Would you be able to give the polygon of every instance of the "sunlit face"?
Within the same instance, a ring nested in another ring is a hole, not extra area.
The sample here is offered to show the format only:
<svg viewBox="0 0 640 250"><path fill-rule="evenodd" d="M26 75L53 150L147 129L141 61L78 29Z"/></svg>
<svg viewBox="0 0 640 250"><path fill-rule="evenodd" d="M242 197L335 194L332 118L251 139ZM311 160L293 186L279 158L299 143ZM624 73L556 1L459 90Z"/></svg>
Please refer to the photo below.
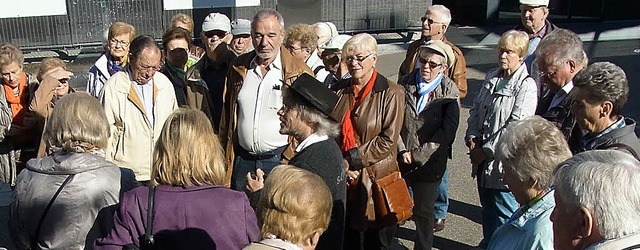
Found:
<svg viewBox="0 0 640 250"><path fill-rule="evenodd" d="M555 206L550 216L553 226L554 249L559 250L567 250L580 249L580 239L577 235L580 229L582 220L581 215L576 209L569 209L565 204L557 192L554 194L555 202Z"/></svg>
<svg viewBox="0 0 640 250"><path fill-rule="evenodd" d="M202 42L205 46L205 47L207 54L212 55L216 48L225 41L230 34L228 32L221 30L213 30L209 31L203 32L201 34L201 38Z"/></svg>
<svg viewBox="0 0 640 250"><path fill-rule="evenodd" d="M160 68L161 53L160 53L159 49L153 48L145 48L140 54L137 58L132 57L131 64L131 69L133 78L137 83L142 84L146 84L152 79L154 75Z"/></svg>
<svg viewBox="0 0 640 250"><path fill-rule="evenodd" d="M295 135L299 133L303 128L304 124L300 117L299 109L291 103L289 103L285 100L283 107L278 111L278 115L280 120L280 126L279 133L285 135Z"/></svg>
<svg viewBox="0 0 640 250"><path fill-rule="evenodd" d="M543 6L534 7L526 5L520 5L521 15L521 20L523 25L530 33L534 33L538 31L545 25L545 21L548 15L548 9Z"/></svg>
<svg viewBox="0 0 640 250"><path fill-rule="evenodd" d="M309 48L307 48L301 47L301 43L300 41L296 41L291 44L287 44L286 46L289 51L293 56L293 57L305 62L310 55L311 52Z"/></svg>
<svg viewBox="0 0 640 250"><path fill-rule="evenodd" d="M14 88L18 87L23 74L22 67L22 65L16 62L11 62L10 64L4 65L0 67L0 72L2 73L3 83L7 85L12 88Z"/></svg>
<svg viewBox="0 0 640 250"><path fill-rule="evenodd" d="M572 104L572 112L576 120L577 125L582 129L590 133L595 133L599 132L599 125L604 117L602 110L603 106L603 103L594 101L591 100L591 94L585 89L576 87L574 91L574 101Z"/></svg>
<svg viewBox="0 0 640 250"><path fill-rule="evenodd" d="M429 82L436 78L439 74L444 72L446 66L442 63L445 58L438 54L430 52L421 52L419 57L420 67L420 75L424 80Z"/></svg>
<svg viewBox="0 0 640 250"><path fill-rule="evenodd" d="M131 36L129 33L125 33L127 34L123 34L115 36L109 40L109 51L111 55L118 58L122 58L126 56L129 52L129 48Z"/></svg>
<svg viewBox="0 0 640 250"><path fill-rule="evenodd" d="M541 58L537 58L536 62L542 81L542 83L550 89L554 93L560 90L563 86L571 81L573 77L569 63L569 61L564 62L559 65L555 65L552 60L551 56L544 56Z"/></svg>
<svg viewBox="0 0 640 250"><path fill-rule="evenodd" d="M69 85L68 83L69 79L59 79L59 84L54 90L54 94L59 97L61 97L69 93ZM64 70L64 69L60 67L58 67L51 69L46 72L51 72L55 70Z"/></svg>
<svg viewBox="0 0 640 250"><path fill-rule="evenodd" d="M283 42L285 33L280 25L276 16L270 16L266 18L258 21L254 26L252 30L252 37L253 45L258 57L263 60L269 60L275 58Z"/></svg>
<svg viewBox="0 0 640 250"><path fill-rule="evenodd" d="M188 52L189 44L186 39L183 38L179 39L174 39L167 42L165 49L166 53L166 61L177 67L184 67L188 59Z"/></svg>
<svg viewBox="0 0 640 250"><path fill-rule="evenodd" d="M374 67L377 61L377 55L362 48L357 48L359 49L352 50L352 53L347 54L346 58L344 58L348 71L354 79L362 79L373 74Z"/></svg>
<svg viewBox="0 0 640 250"><path fill-rule="evenodd" d="M499 64L501 69L505 70L509 70L513 73L521 65L523 61L523 57L519 56L517 51L512 50L505 48L500 48L499 53Z"/></svg>
<svg viewBox="0 0 640 250"><path fill-rule="evenodd" d="M337 76L340 65L341 56L341 52L339 50L331 49L329 50L324 50L321 54L321 58L323 62L325 69L326 70L330 72L332 74Z"/></svg>
<svg viewBox="0 0 640 250"><path fill-rule="evenodd" d="M445 31L446 27L444 23L440 21L440 17L436 14L430 11L427 11L424 17L421 18L422 24L422 36L429 39L441 39Z"/></svg>
<svg viewBox="0 0 640 250"><path fill-rule="evenodd" d="M252 47L251 40L251 36L247 34L245 35L237 35L232 38L230 46L233 51L237 54L243 54L248 52Z"/></svg>

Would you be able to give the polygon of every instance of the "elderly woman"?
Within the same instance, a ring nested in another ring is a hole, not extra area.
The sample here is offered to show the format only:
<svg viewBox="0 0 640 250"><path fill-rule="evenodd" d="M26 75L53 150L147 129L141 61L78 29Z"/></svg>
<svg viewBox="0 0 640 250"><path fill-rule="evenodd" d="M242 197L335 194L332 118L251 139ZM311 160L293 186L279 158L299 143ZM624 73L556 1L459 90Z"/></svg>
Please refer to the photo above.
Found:
<svg viewBox="0 0 640 250"><path fill-rule="evenodd" d="M533 78L531 78L523 61L528 49L528 35L520 31L511 30L504 33L498 44L499 54L499 68L490 71L487 75L480 91L474 100L467 123L468 123L465 140L470 152L470 158L473 168L471 177L477 177L478 191L482 208L483 239L478 246L482 248L486 247L495 229L507 221L518 207L515 198L502 181L502 166L500 162L494 160L494 154L497 142L510 122L523 119L534 114L537 103L537 86Z"/></svg>
<svg viewBox="0 0 640 250"><path fill-rule="evenodd" d="M0 90L0 181L11 185L15 185L16 174L25 167L27 160L36 156L36 151L39 137L35 131L38 123L33 114L28 108L30 99L33 98L34 92L38 85L36 78L27 73L23 72L24 55L18 47L12 44L6 43L0 43L0 71L2 74L2 80Z"/></svg>
<svg viewBox="0 0 640 250"><path fill-rule="evenodd" d="M339 99L334 111L334 117L339 117L342 122L341 133L338 143L343 154L348 177L347 181L353 183L352 187L367 187L367 189L351 189L351 195L352 199L347 201L347 223L351 223L351 227L347 226L345 237L345 249L377 249L390 246L395 226L389 226L382 223L382 217L375 215L370 187L372 182L398 171L398 165L396 159L399 134L403 123L405 99L402 87L387 79L376 71L375 66L377 59L377 42L371 35L365 33L354 36L345 43L342 56L352 77L338 82L337 94Z"/></svg>
<svg viewBox="0 0 640 250"><path fill-rule="evenodd" d="M503 180L513 194L516 200L521 206L506 222L495 231L487 249L553 249L553 235L552 224L549 218L555 206L553 182L553 170L558 164L571 157L571 153L561 131L552 123L539 116L532 116L520 121L514 122L509 125L498 143L496 157L503 165L504 171Z"/></svg>
<svg viewBox="0 0 640 250"><path fill-rule="evenodd" d="M315 33L313 26L306 24L296 24L287 28L286 35L285 46L294 57L306 63L313 72L319 81L324 81L329 74L329 73L325 68L322 61L319 56L319 54L316 50L318 46L318 38Z"/></svg>
<svg viewBox="0 0 640 250"><path fill-rule="evenodd" d="M65 62L58 58L46 58L41 63L37 77L37 78L40 83L38 88L35 92L30 104L29 108L43 120L45 125L57 101L65 95L75 91L68 85L69 78L73 76L73 73L67 71ZM44 140L41 139L37 154L38 159L48 155L49 151Z"/></svg>
<svg viewBox="0 0 640 250"><path fill-rule="evenodd" d="M72 93L59 100L49 119L44 136L46 143L54 152L49 156L29 161L26 169L19 174L13 196L14 200L11 205L10 231L17 249L85 249L87 243L91 244L95 239L106 235L112 224L113 207L118 203L120 190L131 186L134 181L133 176L123 176L117 166L105 159L104 149L107 145L109 126L104 112L98 100L85 93ZM129 180L121 186L121 179Z"/></svg>
<svg viewBox="0 0 640 250"><path fill-rule="evenodd" d="M274 168L266 182L257 210L258 217L261 225L261 232L263 240L245 247L244 250L278 249L293 250L311 250L316 248L321 234L328 228L332 207L331 194L327 186L320 176L306 170L289 165L282 165Z"/></svg>
<svg viewBox="0 0 640 250"><path fill-rule="evenodd" d="M455 137L459 122L459 110L458 99L459 93L456 83L446 76L446 71L455 60L452 48L439 40L432 40L421 47L418 56L420 67L398 81L405 89L405 97L406 101L404 121L400 135L401 139L398 147L400 167L412 188L414 195L413 219L416 224L416 239L414 249L431 249L433 240L434 208L438 188L446 168L448 157Z"/></svg>
<svg viewBox="0 0 640 250"><path fill-rule="evenodd" d="M152 233L156 243L170 249L240 249L245 245L258 239L259 233L255 214L245 194L222 186L226 170L222 149L209 121L202 111L190 109L180 109L175 111L167 118L154 151L154 161L151 176L150 187L139 187L124 194L114 220L115 226L109 235L96 241L95 249L120 249L129 244L140 245L139 237L144 234L147 227L147 218L149 195L151 189L155 190L154 201L154 215Z"/></svg>
<svg viewBox="0 0 640 250"><path fill-rule="evenodd" d="M115 22L110 27L108 31L108 49L94 64L89 70L89 75L87 83L86 91L93 96L97 98L104 85L111 76L120 71L124 70L128 63L129 45L135 36L135 29L132 25L122 22Z"/></svg>
<svg viewBox="0 0 640 250"><path fill-rule="evenodd" d="M640 141L635 133L636 123L633 119L620 115L627 101L629 89L627 79L624 71L613 63L605 62L599 62L591 65L576 75L574 79L575 93L572 108L577 124L585 133L579 141L579 145L571 145L573 153L596 149L617 149L632 154L637 160L640 153Z"/></svg>

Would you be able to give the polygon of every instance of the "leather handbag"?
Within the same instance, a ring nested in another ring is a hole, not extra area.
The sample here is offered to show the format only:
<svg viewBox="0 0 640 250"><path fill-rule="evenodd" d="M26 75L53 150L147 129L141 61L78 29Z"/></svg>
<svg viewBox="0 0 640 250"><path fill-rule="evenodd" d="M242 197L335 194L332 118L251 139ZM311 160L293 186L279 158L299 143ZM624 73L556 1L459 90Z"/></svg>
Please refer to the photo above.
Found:
<svg viewBox="0 0 640 250"><path fill-rule="evenodd" d="M412 216L413 201L410 195L405 181L398 170L392 173L384 177L375 179L372 186L372 196L376 214L377 221L381 222L383 226L392 226L407 219Z"/></svg>

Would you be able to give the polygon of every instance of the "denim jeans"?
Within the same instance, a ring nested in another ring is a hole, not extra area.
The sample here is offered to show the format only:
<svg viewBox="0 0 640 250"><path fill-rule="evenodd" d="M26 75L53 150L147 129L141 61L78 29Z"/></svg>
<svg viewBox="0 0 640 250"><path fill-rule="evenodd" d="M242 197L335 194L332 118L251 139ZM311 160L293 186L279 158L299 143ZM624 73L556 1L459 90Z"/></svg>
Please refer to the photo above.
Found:
<svg viewBox="0 0 640 250"><path fill-rule="evenodd" d="M513 212L514 212L518 209L519 205L512 193L507 190L478 187L479 196L482 207L482 216L483 238L479 245L481 248L487 248L489 242L495 230L509 219Z"/></svg>
<svg viewBox="0 0 640 250"><path fill-rule="evenodd" d="M247 183L246 176L248 172L255 174L257 169L261 169L265 174L265 179L274 167L280 164L281 156L280 154L276 154L276 155L270 158L257 160L251 159L245 157L241 154L236 154L231 180L231 189L239 191L244 191Z"/></svg>
<svg viewBox="0 0 640 250"><path fill-rule="evenodd" d="M448 194L448 166L444 173L440 184L437 191L437 197L435 201L435 219L446 219L448 209L449 205Z"/></svg>

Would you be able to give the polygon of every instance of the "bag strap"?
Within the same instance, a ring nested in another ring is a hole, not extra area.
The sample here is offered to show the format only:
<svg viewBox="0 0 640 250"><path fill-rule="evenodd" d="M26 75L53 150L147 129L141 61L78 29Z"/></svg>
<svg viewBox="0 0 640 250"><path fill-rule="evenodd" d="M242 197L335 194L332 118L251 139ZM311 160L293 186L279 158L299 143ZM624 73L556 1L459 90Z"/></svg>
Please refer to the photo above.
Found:
<svg viewBox="0 0 640 250"><path fill-rule="evenodd" d="M326 68L323 66L320 66L316 67L313 71L314 75L316 75L322 70Z"/></svg>
<svg viewBox="0 0 640 250"><path fill-rule="evenodd" d="M154 242L153 233L152 235L153 229L153 222L155 214L154 204L155 192L155 186L151 187L148 187L149 190L148 195L148 203L147 220L145 228L145 233L143 238L144 242L141 242L141 246L152 246Z"/></svg>
<svg viewBox="0 0 640 250"><path fill-rule="evenodd" d="M31 244L36 244L38 238L40 233L41 228L45 218L53 204L55 200L62 190L70 181L73 178L74 174L72 174L66 177L66 178L54 194L53 196L46 207L40 219L36 228L36 231L34 235L34 239Z"/></svg>

